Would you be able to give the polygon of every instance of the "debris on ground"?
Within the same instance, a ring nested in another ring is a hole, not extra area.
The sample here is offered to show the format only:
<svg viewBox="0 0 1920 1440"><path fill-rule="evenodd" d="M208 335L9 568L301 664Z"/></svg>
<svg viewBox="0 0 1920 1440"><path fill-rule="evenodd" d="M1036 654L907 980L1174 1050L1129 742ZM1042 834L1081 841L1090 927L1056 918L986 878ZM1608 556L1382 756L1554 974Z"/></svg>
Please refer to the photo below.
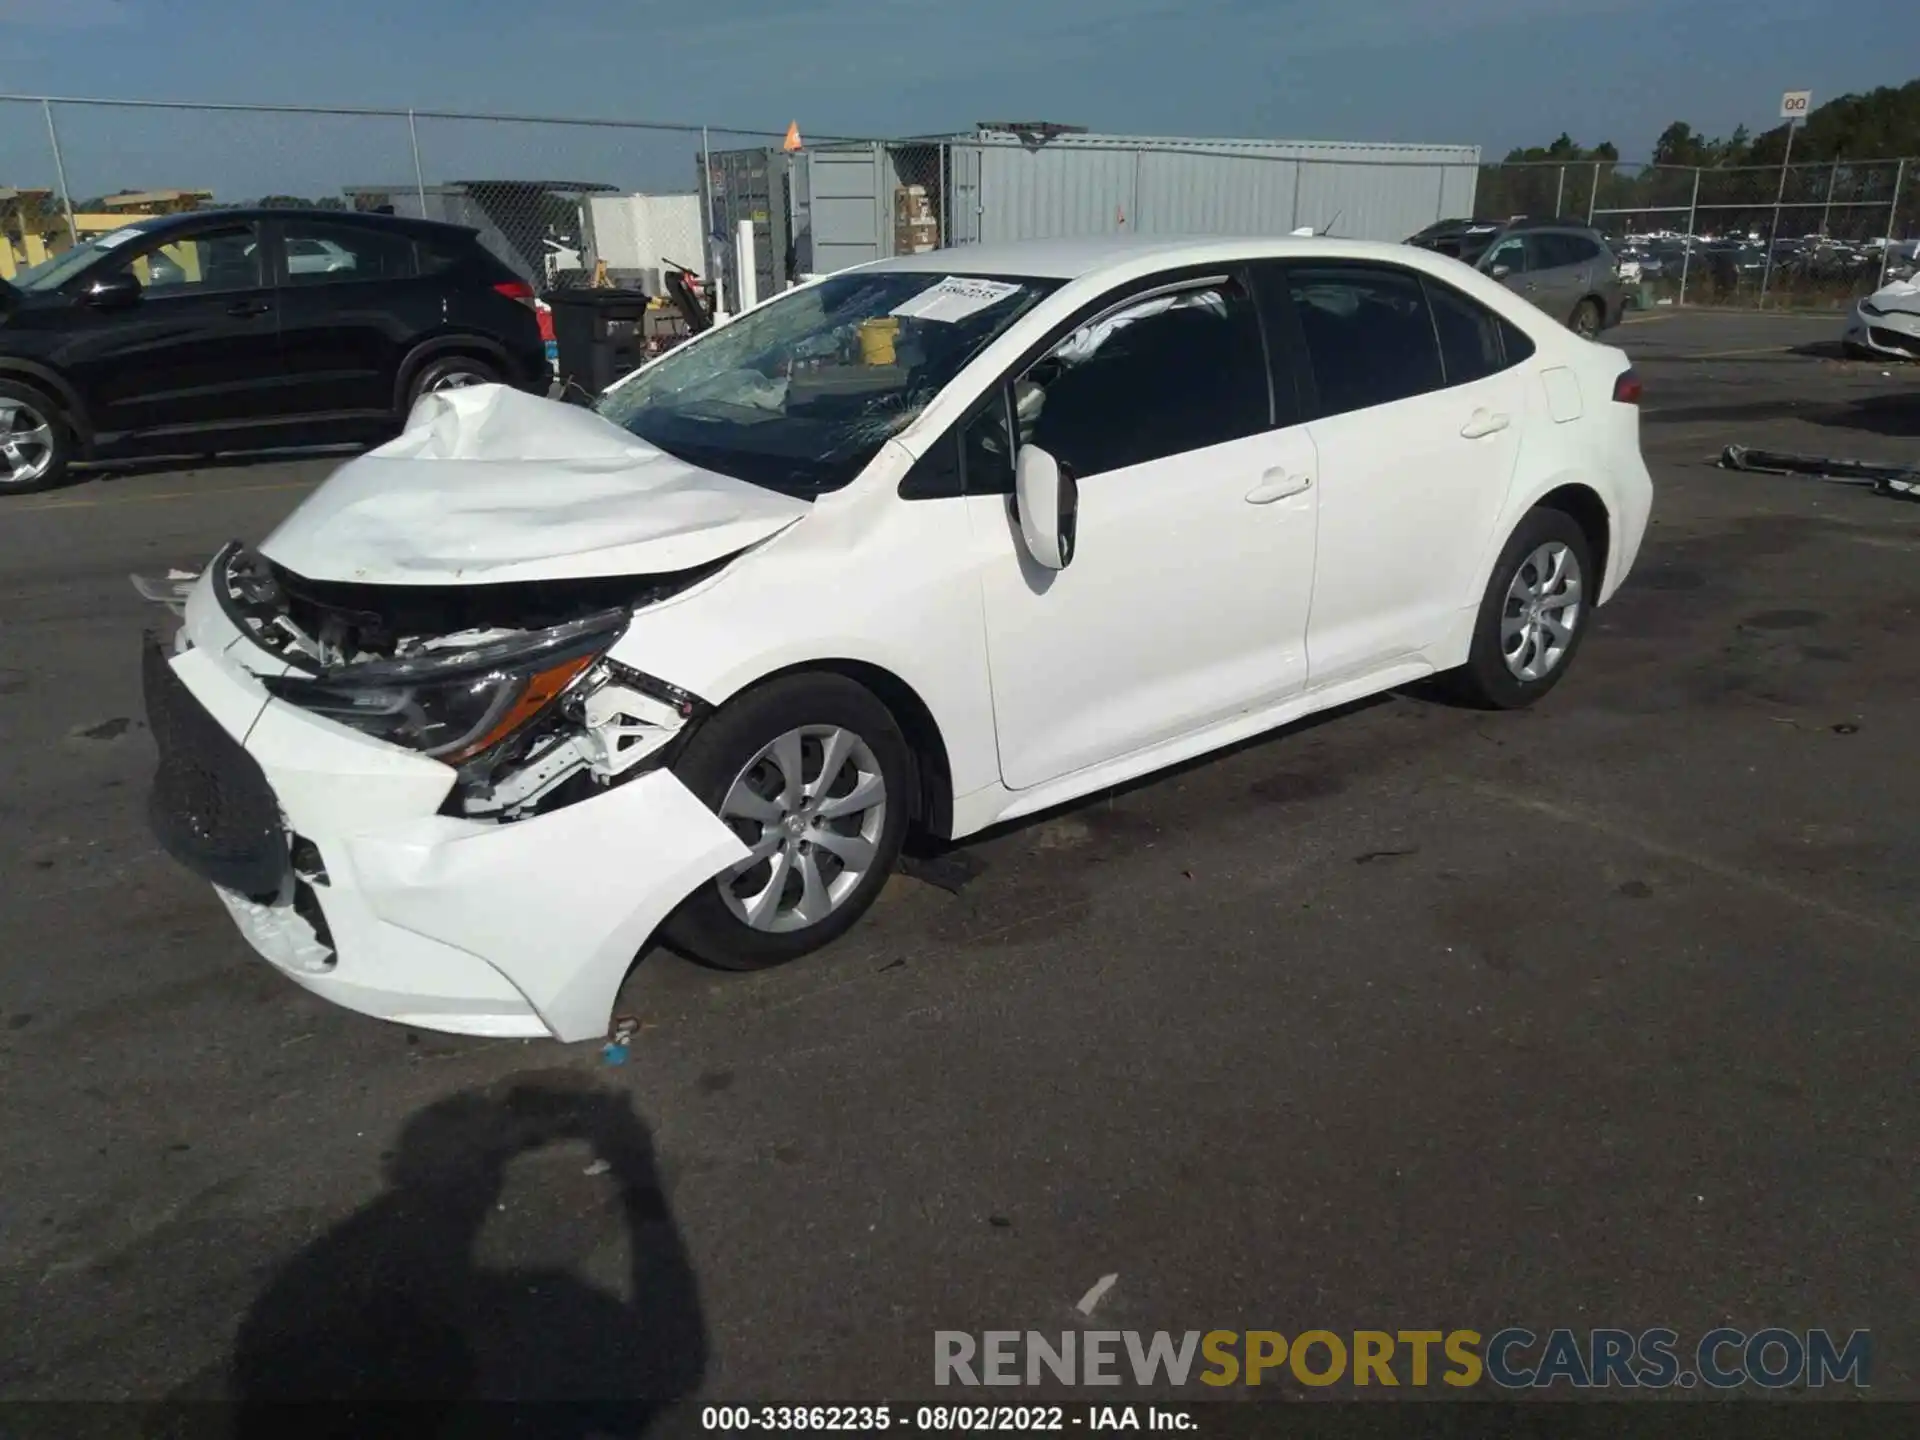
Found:
<svg viewBox="0 0 1920 1440"><path fill-rule="evenodd" d="M1908 499L1920 499L1920 468L1884 463L1761 450L1737 445L1728 445L1719 460L1720 468L1751 473L1808 475L1838 483L1868 486L1879 494Z"/></svg>
<svg viewBox="0 0 1920 1440"><path fill-rule="evenodd" d="M632 1039L639 1027L638 1018L631 1016L619 1016L614 1019L608 1043L602 1049L602 1059L609 1065L623 1065L627 1060Z"/></svg>

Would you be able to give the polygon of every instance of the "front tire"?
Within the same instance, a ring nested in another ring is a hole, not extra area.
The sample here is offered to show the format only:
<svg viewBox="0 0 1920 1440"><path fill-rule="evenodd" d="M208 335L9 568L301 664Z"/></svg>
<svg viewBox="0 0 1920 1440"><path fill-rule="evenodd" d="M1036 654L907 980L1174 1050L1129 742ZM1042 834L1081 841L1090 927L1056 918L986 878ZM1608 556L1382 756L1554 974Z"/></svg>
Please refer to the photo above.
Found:
<svg viewBox="0 0 1920 1440"><path fill-rule="evenodd" d="M0 494L24 494L52 489L63 483L74 451L73 433L64 413L49 397L28 386L9 381L0 381Z"/></svg>
<svg viewBox="0 0 1920 1440"><path fill-rule="evenodd" d="M680 905L663 926L663 939L682 954L721 970L756 970L787 963L829 943L850 929L875 899L897 860L907 825L915 774L912 754L891 712L869 690L838 674L804 673L776 679L738 698L699 727L672 768L677 777L749 847L749 860L704 885Z"/></svg>
<svg viewBox="0 0 1920 1440"><path fill-rule="evenodd" d="M1500 554L1479 607L1467 664L1451 676L1456 692L1470 703L1489 709L1517 709L1532 705L1557 685L1570 667L1588 627L1600 585L1587 536L1574 518L1558 510L1537 507L1524 516Z"/></svg>

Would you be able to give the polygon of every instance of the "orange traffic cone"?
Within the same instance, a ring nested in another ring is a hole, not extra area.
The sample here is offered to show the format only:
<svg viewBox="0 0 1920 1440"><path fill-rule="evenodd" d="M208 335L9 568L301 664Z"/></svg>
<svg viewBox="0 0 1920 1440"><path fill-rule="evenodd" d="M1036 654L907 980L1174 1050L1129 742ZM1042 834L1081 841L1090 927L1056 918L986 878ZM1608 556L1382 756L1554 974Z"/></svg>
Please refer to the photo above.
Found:
<svg viewBox="0 0 1920 1440"><path fill-rule="evenodd" d="M803 149L803 143L796 121L791 123L783 144L783 150L789 153Z"/></svg>

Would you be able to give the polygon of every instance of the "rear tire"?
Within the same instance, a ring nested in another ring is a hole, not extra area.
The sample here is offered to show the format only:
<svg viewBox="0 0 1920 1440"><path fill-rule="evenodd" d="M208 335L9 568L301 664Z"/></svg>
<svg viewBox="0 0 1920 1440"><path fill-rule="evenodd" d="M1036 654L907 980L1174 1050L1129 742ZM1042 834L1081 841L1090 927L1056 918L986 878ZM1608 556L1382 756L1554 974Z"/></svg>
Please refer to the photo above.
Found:
<svg viewBox="0 0 1920 1440"><path fill-rule="evenodd" d="M1591 546L1576 519L1558 510L1537 507L1522 518L1497 560L1477 614L1468 663L1447 677L1457 697L1481 708L1506 710L1529 707L1555 687L1571 666L1590 623L1602 578L1594 573Z"/></svg>
<svg viewBox="0 0 1920 1440"><path fill-rule="evenodd" d="M29 386L10 380L0 380L0 495L32 493L52 489L64 483L75 448L73 432L63 409L49 396Z"/></svg>
<svg viewBox="0 0 1920 1440"><path fill-rule="evenodd" d="M416 375L409 390L408 411L427 393L501 382L498 368L488 361L468 355L451 355L436 358L427 362Z"/></svg>
<svg viewBox="0 0 1920 1440"><path fill-rule="evenodd" d="M1586 299L1576 306L1568 322L1569 328L1584 339L1595 340L1604 326L1604 315L1598 302L1592 299Z"/></svg>
<svg viewBox="0 0 1920 1440"><path fill-rule="evenodd" d="M891 712L870 690L840 675L815 672L778 678L734 700L699 726L672 767L676 776L752 850L757 858L700 886L666 921L661 936L674 950L717 969L744 971L781 965L830 943L851 928L878 895L897 859L907 827L915 774L913 756Z"/></svg>

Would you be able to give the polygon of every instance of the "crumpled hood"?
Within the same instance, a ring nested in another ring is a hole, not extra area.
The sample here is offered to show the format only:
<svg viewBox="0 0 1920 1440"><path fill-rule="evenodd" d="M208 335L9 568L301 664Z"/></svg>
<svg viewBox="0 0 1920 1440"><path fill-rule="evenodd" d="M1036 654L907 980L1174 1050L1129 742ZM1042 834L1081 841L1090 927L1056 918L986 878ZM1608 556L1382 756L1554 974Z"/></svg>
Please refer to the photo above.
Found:
<svg viewBox="0 0 1920 1440"><path fill-rule="evenodd" d="M460 584L674 572L717 560L770 536L809 512L809 503L681 462L591 411L492 384L429 394L420 400L400 437L341 466L258 547L270 559L305 578L379 584Z"/></svg>
<svg viewBox="0 0 1920 1440"><path fill-rule="evenodd" d="M1867 297L1867 301L1884 314L1897 314L1914 319L1920 319L1920 285L1909 281L1893 281Z"/></svg>

